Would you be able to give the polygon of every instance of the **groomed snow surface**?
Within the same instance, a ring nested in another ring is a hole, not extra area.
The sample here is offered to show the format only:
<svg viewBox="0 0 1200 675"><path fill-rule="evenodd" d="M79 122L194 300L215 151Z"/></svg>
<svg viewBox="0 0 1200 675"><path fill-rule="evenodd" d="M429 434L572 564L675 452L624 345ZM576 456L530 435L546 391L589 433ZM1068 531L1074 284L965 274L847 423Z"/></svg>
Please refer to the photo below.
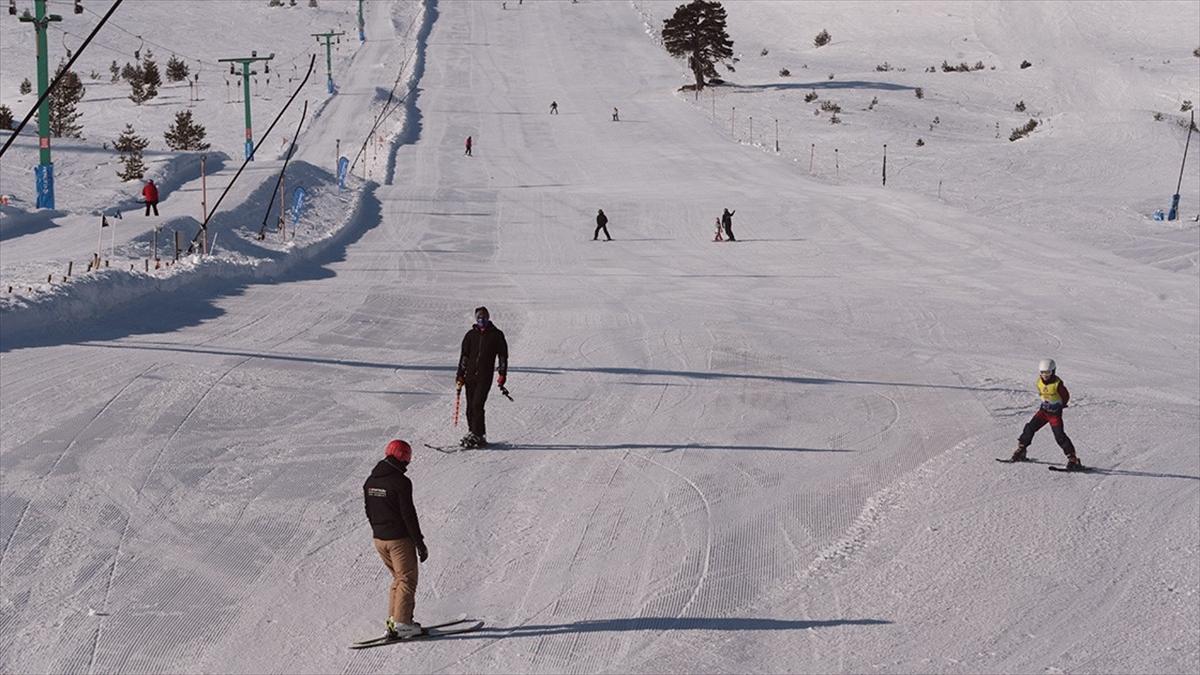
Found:
<svg viewBox="0 0 1200 675"><path fill-rule="evenodd" d="M677 2L367 2L367 42L343 41L336 96L310 86L310 110L288 175L317 195L294 238L255 239L280 166L278 139L242 176L212 221L218 250L151 273L124 268L145 257L156 224L194 231L199 187L188 156L163 155L180 172L161 221L128 214L107 250L120 266L48 285L44 275L92 254L98 212L138 191L136 184L62 182L109 158L92 138L55 146L61 193L87 196L46 217L18 200L0 227L0 672L951 672L1195 672L1200 669L1200 235L1200 169L1193 153L1184 169L1181 221L1155 222L1149 214L1170 204L1186 137L1182 100L1200 101L1200 3L725 3L739 61L725 84L694 98L682 63L663 52L656 32ZM410 471L430 553L417 590L417 620L485 619L485 630L444 640L353 652L349 642L382 633L389 577L371 544L359 487L393 436L417 446ZM494 392L487 408L491 450L442 455L420 445L452 443L453 378L460 340L477 305L486 305L511 345L510 402ZM1063 457L1046 428L1034 440L1031 464L1000 465L1035 406L1036 362L1051 356L1073 394L1065 425L1090 473L1046 471ZM172 19L142 22L143 35L161 44L249 50L238 15L255 3L171 3ZM223 189L242 160L237 135L214 143L216 189ZM117 103L83 110L98 139L114 137L125 121ZM332 184L336 139L345 154L369 147L344 192ZM737 243L712 243L713 219L732 208ZM31 147L0 175L28 190ZM335 29L286 7L293 33ZM393 85L402 94L413 91L369 137ZM352 31L355 2L320 1ZM594 215L604 208L614 242L592 242ZM970 73L923 72L944 60L988 66ZM1035 112L1044 124L1017 143L1006 136ZM840 125L812 111L829 98L841 105ZM9 22L5 20L3 95L9 97ZM291 108L273 135L290 135L301 119ZM287 97L276 92L258 118L274 117ZM236 129L239 105L210 112ZM881 186L882 144L888 144L888 185ZM822 27L834 41L811 46Z"/></svg>

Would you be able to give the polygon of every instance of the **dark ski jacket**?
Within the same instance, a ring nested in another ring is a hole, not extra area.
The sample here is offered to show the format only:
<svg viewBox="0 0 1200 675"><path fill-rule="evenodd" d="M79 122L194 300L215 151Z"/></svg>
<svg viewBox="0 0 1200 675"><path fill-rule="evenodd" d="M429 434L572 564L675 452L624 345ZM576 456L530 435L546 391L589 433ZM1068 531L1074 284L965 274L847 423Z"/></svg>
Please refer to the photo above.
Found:
<svg viewBox="0 0 1200 675"><path fill-rule="evenodd" d="M484 328L472 327L465 335L462 342L461 353L455 380L471 382L488 382L494 368L500 376L506 376L508 363L508 349L504 333L489 321Z"/></svg>
<svg viewBox="0 0 1200 675"><path fill-rule="evenodd" d="M723 226L730 227L732 224L732 215L737 211L730 211L726 209L723 213L721 217L721 222Z"/></svg>
<svg viewBox="0 0 1200 675"><path fill-rule="evenodd" d="M382 540L392 540L410 538L419 543L423 538L412 496L412 484L406 473L407 464L389 456L377 464L363 486L366 515L371 525L374 538Z"/></svg>
<svg viewBox="0 0 1200 675"><path fill-rule="evenodd" d="M600 210L596 218L596 222L598 227L603 227L607 225L608 219L606 215Z"/></svg>

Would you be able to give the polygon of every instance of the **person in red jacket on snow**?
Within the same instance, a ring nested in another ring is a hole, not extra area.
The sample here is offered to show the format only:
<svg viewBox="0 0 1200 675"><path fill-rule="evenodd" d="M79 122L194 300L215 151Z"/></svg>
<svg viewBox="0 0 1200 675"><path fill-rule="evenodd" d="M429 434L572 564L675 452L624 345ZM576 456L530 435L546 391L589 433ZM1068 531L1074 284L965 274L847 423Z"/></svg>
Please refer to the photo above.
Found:
<svg viewBox="0 0 1200 675"><path fill-rule="evenodd" d="M159 200L158 191L153 179L147 181L142 192L146 207L145 215L149 216L152 208L155 216L159 215L157 207Z"/></svg>

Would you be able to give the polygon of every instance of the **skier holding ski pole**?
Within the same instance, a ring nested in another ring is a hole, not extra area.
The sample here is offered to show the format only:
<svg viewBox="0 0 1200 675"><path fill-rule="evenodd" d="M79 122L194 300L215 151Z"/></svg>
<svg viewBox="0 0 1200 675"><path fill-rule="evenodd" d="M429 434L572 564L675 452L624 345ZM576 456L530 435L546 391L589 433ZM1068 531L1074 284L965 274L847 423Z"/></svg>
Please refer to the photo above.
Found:
<svg viewBox="0 0 1200 675"><path fill-rule="evenodd" d="M468 431L459 443L464 448L480 448L487 447L485 415L485 406L490 387L490 382L493 369L497 374L496 384L504 393L508 363L508 347L503 332L492 323L487 308L482 306L475 309L475 323L463 337L455 384L466 389Z"/></svg>

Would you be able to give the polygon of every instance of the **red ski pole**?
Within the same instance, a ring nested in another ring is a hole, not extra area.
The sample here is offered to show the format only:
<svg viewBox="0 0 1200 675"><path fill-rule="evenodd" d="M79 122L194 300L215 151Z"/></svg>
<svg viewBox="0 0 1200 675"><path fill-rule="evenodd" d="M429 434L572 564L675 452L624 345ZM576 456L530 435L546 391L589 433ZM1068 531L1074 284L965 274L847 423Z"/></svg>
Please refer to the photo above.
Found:
<svg viewBox="0 0 1200 675"><path fill-rule="evenodd" d="M461 396L462 389L460 385L456 387L456 397L453 415L453 426L457 426L459 419Z"/></svg>

